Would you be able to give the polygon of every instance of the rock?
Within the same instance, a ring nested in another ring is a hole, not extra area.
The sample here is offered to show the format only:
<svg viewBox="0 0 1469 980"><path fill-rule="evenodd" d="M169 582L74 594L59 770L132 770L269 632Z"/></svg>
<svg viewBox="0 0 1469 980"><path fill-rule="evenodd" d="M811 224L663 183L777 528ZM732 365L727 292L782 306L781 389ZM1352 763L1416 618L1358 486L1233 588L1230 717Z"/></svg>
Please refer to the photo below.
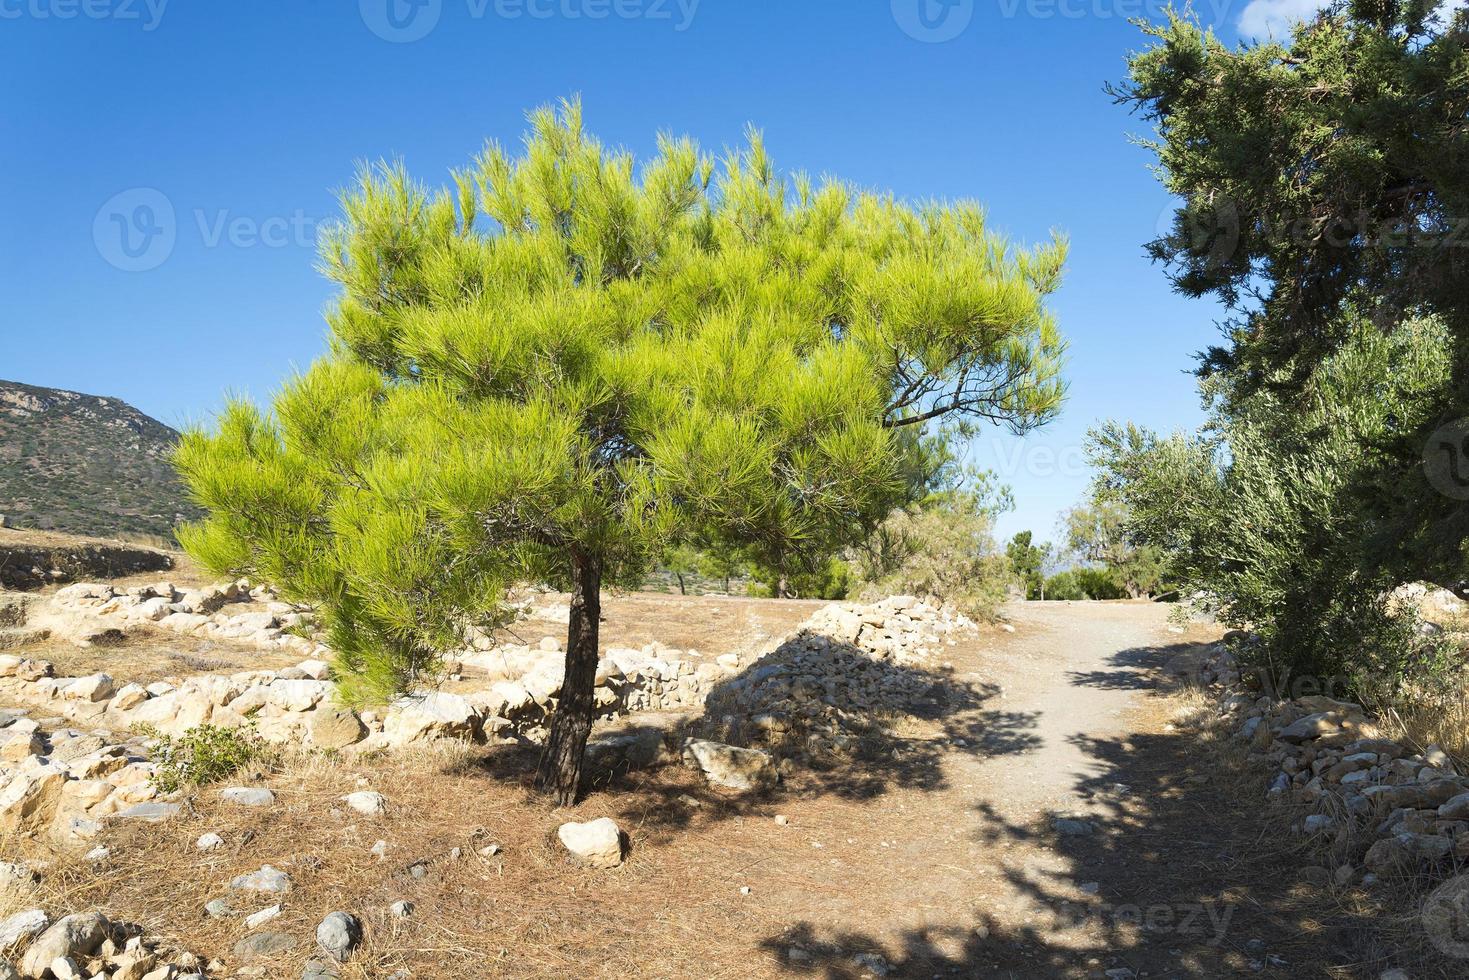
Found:
<svg viewBox="0 0 1469 980"><path fill-rule="evenodd" d="M105 673L98 673L79 678L66 686L62 694L65 698L93 703L107 700L112 697L116 689L113 679Z"/></svg>
<svg viewBox="0 0 1469 980"><path fill-rule="evenodd" d="M1438 780L1421 784L1367 786L1360 793L1374 803L1380 803L1391 809L1404 807L1418 809L1436 808L1464 792L1464 786L1455 780Z"/></svg>
<svg viewBox="0 0 1469 980"><path fill-rule="evenodd" d="M289 875L269 865L265 865L257 871L238 876L231 881L230 889L275 894L283 894L290 891L292 885Z"/></svg>
<svg viewBox="0 0 1469 980"><path fill-rule="evenodd" d="M1073 818L1055 818L1053 822L1053 828L1060 834L1064 836L1089 836L1095 831L1094 825L1089 821Z"/></svg>
<svg viewBox="0 0 1469 980"><path fill-rule="evenodd" d="M111 980L146 980L155 973L170 977L176 976L177 971L166 973L160 970L155 970L158 961L154 955L141 949L123 953L113 961L114 970Z"/></svg>
<svg viewBox="0 0 1469 980"><path fill-rule="evenodd" d="M253 930L280 916L283 910L282 906L277 904L258 911L246 917L244 923L247 929Z"/></svg>
<svg viewBox="0 0 1469 980"><path fill-rule="evenodd" d="M0 950L16 948L46 930L50 923L50 918L43 909L33 908L12 915L0 921Z"/></svg>
<svg viewBox="0 0 1469 980"><path fill-rule="evenodd" d="M0 731L0 762L7 763L21 762L28 758L41 755L44 750L44 742L39 732L9 728Z"/></svg>
<svg viewBox="0 0 1469 980"><path fill-rule="evenodd" d="M237 914L227 899L221 898L210 900L205 906L205 911L208 916L214 918L227 918Z"/></svg>
<svg viewBox="0 0 1469 980"><path fill-rule="evenodd" d="M267 788L232 787L221 790L219 794L221 801L236 805L252 807L260 807L273 805L276 800L275 794Z"/></svg>
<svg viewBox="0 0 1469 980"><path fill-rule="evenodd" d="M175 803L159 802L144 802L129 807L115 814L112 819L116 820L137 821L153 823L162 822L177 816L181 813L181 806Z"/></svg>
<svg viewBox="0 0 1469 980"><path fill-rule="evenodd" d="M1454 797L1439 807L1438 812L1440 819L1451 820L1469 819L1469 791Z"/></svg>
<svg viewBox="0 0 1469 980"><path fill-rule="evenodd" d="M262 932L247 937L237 942L233 948L234 956L245 962L273 957L294 949L299 945L298 940L288 934L277 932Z"/></svg>
<svg viewBox="0 0 1469 980"><path fill-rule="evenodd" d="M386 799L382 794L374 791L362 791L349 794L341 798L349 808L361 814L374 816L383 814L386 810Z"/></svg>
<svg viewBox="0 0 1469 980"><path fill-rule="evenodd" d="M1342 730L1340 723L1327 711L1306 716L1284 727L1277 735L1280 740L1292 743L1298 743L1338 733Z"/></svg>
<svg viewBox="0 0 1469 980"><path fill-rule="evenodd" d="M329 750L341 749L361 741L368 732L357 714L351 709L324 705L311 712L307 726L309 741L312 747Z"/></svg>
<svg viewBox="0 0 1469 980"><path fill-rule="evenodd" d="M413 902L405 900L401 900L393 902L389 910L391 915L395 918L404 919L412 917L415 911L416 907Z"/></svg>
<svg viewBox="0 0 1469 980"><path fill-rule="evenodd" d="M36 892L40 877L30 868L24 864L0 861L0 896L11 900L27 898Z"/></svg>
<svg viewBox="0 0 1469 980"><path fill-rule="evenodd" d="M55 980L82 980L82 974L75 961L69 957L62 956L53 960L50 965L50 971Z"/></svg>
<svg viewBox="0 0 1469 980"><path fill-rule="evenodd" d="M209 852L218 849L224 845L224 839L217 833L210 832L202 835L196 840L196 848L202 852Z"/></svg>
<svg viewBox="0 0 1469 980"><path fill-rule="evenodd" d="M473 739L480 730L481 716L468 700L458 695L437 692L429 694L406 697L394 702L384 722L384 734L390 745L401 745L422 742L443 738Z"/></svg>
<svg viewBox="0 0 1469 980"><path fill-rule="evenodd" d="M21 973L39 977L59 958L66 957L85 960L95 952L107 938L109 923L100 913L93 912L69 915L59 920L44 931L28 949L20 964Z"/></svg>
<svg viewBox="0 0 1469 980"><path fill-rule="evenodd" d="M314 958L307 961L300 980L340 980L340 968L335 960Z"/></svg>
<svg viewBox="0 0 1469 980"><path fill-rule="evenodd" d="M705 740L687 739L683 746L683 758L686 764L701 771L710 782L716 785L741 791L761 790L773 787L779 778L774 759L769 753L755 749L741 748Z"/></svg>
<svg viewBox="0 0 1469 980"><path fill-rule="evenodd" d="M563 846L581 863L594 868L613 868L622 863L622 834L617 824L609 818L604 817L585 823L567 822L558 829L558 837Z"/></svg>
<svg viewBox="0 0 1469 980"><path fill-rule="evenodd" d="M339 962L344 962L362 940L362 927L358 918L346 912L336 911L327 915L319 925L316 931L317 941L322 950Z"/></svg>
<svg viewBox="0 0 1469 980"><path fill-rule="evenodd" d="M63 789L68 780L66 775L59 767L43 764L26 771L15 771L0 791L0 829L22 833L38 831L51 824L56 814Z"/></svg>
<svg viewBox="0 0 1469 980"><path fill-rule="evenodd" d="M1305 834L1316 834L1331 830L1336 826L1336 820L1327 814L1311 814L1305 818L1303 826Z"/></svg>
<svg viewBox="0 0 1469 980"><path fill-rule="evenodd" d="M266 694L267 702L287 712L308 712L332 693L332 686L326 682L303 679L301 680L276 680L267 685Z"/></svg>

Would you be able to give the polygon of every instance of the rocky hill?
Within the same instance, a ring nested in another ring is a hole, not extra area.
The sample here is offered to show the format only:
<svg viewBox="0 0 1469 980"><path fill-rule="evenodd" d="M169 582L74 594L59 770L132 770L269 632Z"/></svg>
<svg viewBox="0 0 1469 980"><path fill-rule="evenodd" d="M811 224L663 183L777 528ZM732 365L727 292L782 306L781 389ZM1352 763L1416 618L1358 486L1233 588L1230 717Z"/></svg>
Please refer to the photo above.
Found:
<svg viewBox="0 0 1469 980"><path fill-rule="evenodd" d="M168 538L179 521L196 513L167 457L179 433L119 400L0 380L0 511L12 526L98 536L139 535Z"/></svg>

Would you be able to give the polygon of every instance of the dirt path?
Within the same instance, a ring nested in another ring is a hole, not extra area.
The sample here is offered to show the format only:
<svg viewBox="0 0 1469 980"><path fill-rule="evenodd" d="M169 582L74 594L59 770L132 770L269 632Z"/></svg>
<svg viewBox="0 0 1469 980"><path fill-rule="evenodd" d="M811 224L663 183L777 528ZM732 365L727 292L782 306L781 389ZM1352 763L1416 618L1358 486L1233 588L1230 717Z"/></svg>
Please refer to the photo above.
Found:
<svg viewBox="0 0 1469 980"><path fill-rule="evenodd" d="M926 781L894 779L890 791L863 808L823 806L813 793L811 815L795 814L827 855L770 901L805 916L766 943L788 972L816 971L830 977L867 976L854 950L878 953L899 976L1070 977L1363 976L1321 917L1322 895L1297 888L1298 861L1283 861L1278 841L1265 841L1255 774L1219 771L1220 758L1203 759L1195 736L1178 731L1168 718L1178 705L1155 696L1160 666L1192 644L1167 628L1166 607L1143 603L1018 604L1010 611L1018 631L952 649L954 676L985 693L980 709L945 718L946 744Z"/></svg>

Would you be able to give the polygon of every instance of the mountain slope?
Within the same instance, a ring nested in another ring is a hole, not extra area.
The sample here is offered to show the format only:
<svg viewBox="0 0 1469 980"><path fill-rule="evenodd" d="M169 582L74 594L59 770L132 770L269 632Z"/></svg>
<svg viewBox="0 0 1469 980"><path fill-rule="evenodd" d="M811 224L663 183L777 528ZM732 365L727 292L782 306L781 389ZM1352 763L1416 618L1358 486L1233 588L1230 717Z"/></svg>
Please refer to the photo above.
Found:
<svg viewBox="0 0 1469 980"><path fill-rule="evenodd" d="M119 400L0 380L0 511L15 526L99 536L138 535L169 537L178 521L197 515L167 457L179 433Z"/></svg>

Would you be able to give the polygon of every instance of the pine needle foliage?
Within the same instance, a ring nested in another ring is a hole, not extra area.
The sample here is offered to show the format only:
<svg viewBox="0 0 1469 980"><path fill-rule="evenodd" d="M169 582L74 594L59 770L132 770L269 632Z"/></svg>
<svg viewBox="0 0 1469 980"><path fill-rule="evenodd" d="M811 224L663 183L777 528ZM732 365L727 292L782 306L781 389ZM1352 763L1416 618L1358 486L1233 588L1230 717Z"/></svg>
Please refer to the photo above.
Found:
<svg viewBox="0 0 1469 980"><path fill-rule="evenodd" d="M330 353L284 385L270 410L231 401L214 428L186 433L176 463L208 517L181 530L185 548L214 571L264 580L321 609L346 699L376 702L410 686L460 643L465 627L496 622L505 586L524 579L586 590L639 584L660 551L683 538L736 546L774 566L793 554L827 555L882 519L902 497L904 430L941 418L996 421L1020 432L1050 420L1061 404L1063 343L1045 301L1063 271L1064 240L1020 250L990 230L976 204L911 206L834 181L779 177L756 132L745 147L713 158L686 139L660 137L656 156L642 165L584 132L579 102L536 110L518 156L493 143L444 190L420 186L397 164L364 168L343 200L344 220L324 238L322 269L342 290L329 312Z"/></svg>

